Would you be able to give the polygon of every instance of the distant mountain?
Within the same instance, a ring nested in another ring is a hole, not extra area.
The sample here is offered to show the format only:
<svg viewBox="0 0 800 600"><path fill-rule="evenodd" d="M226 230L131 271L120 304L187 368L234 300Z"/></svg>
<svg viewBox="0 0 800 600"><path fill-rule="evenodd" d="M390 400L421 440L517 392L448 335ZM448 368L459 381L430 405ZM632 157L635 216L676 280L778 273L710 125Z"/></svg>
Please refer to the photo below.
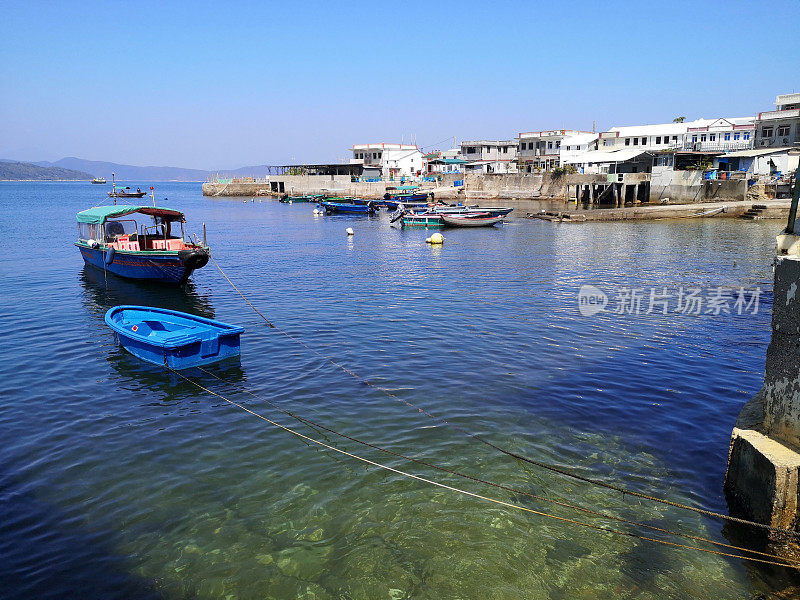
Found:
<svg viewBox="0 0 800 600"><path fill-rule="evenodd" d="M72 157L67 157L54 162L42 161L35 164L47 167L59 167L84 171L90 173L95 177L105 177L110 183L113 172L118 180L139 182L162 181L183 181L190 182L205 181L210 172L202 170L173 167L143 166L145 167L98 161L93 161Z"/></svg>
<svg viewBox="0 0 800 600"><path fill-rule="evenodd" d="M11 181L27 181L34 180L38 181L53 180L91 180L94 176L86 172L54 166L42 166L32 163L18 162L3 160L0 163L0 180Z"/></svg>

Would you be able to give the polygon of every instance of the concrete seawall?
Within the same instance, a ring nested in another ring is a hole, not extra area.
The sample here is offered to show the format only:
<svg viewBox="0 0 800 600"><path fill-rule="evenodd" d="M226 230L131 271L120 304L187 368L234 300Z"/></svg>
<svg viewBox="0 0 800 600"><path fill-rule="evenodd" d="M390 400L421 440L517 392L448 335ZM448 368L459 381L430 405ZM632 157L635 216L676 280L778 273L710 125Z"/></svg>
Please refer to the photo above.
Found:
<svg viewBox="0 0 800 600"><path fill-rule="evenodd" d="M528 174L486 174L444 175L441 181L421 183L422 188L434 190L441 199L463 198L468 200L515 199L525 200L540 199L574 200L579 193L583 201L611 205L650 203L655 204L666 203L673 204L746 201L759 202L770 198L765 190L748 189L746 180L705 180L699 171L671 171L614 175L558 174L551 172ZM320 176L281 175L270 177L268 181L245 183L203 183L203 194L207 196L261 196L268 195L322 193L329 192L365 198L376 198L382 196L388 187L399 185L401 182L352 182L349 176ZM455 179L464 180L463 190L452 186Z"/></svg>

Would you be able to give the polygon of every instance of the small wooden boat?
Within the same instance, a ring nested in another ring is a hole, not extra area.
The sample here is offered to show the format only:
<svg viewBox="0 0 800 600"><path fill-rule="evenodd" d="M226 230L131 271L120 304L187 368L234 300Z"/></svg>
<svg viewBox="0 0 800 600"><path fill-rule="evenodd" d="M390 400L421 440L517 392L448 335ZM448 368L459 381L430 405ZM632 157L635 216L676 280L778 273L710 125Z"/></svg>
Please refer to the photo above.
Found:
<svg viewBox="0 0 800 600"><path fill-rule="evenodd" d="M129 352L141 360L161 366L167 366L177 370L204 365L240 355L240 336L245 330L240 327L182 312L145 306L123 305L111 308L105 315L105 322L116 334L121 345Z"/></svg>
<svg viewBox="0 0 800 600"><path fill-rule="evenodd" d="M103 177L99 177L101 178L93 178L91 182L93 184L106 184L107 182L107 180Z"/></svg>
<svg viewBox="0 0 800 600"><path fill-rule="evenodd" d="M319 206L325 210L329 214L342 214L365 215L370 215L376 213L377 207L373 201L366 204L358 204L350 201L346 202L337 200L347 200L343 198L340 199L331 199L319 202Z"/></svg>
<svg viewBox="0 0 800 600"><path fill-rule="evenodd" d="M209 248L205 243L186 241L183 229L185 221L183 213L167 208L151 206L107 205L86 210L77 214L78 230L78 239L75 244L79 249L86 264L122 277L170 283L184 283L194 271L206 265L209 259Z"/></svg>
<svg viewBox="0 0 800 600"><path fill-rule="evenodd" d="M492 226L503 220L504 215L493 215L488 212L470 212L459 214L446 213L439 215L445 225L453 227L485 227Z"/></svg>

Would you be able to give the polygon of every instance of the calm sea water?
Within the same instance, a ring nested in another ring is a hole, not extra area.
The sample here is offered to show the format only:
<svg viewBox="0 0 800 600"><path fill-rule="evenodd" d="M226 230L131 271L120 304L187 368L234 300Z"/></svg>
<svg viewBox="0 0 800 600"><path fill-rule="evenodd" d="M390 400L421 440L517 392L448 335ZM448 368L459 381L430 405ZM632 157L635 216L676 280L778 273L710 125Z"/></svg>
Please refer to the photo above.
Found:
<svg viewBox="0 0 800 600"><path fill-rule="evenodd" d="M74 244L75 212L103 202L106 188L82 183L0 184L0 349L0 597L162 598L746 598L794 583L788 573L694 551L683 551L504 508L383 471L304 443L155 366L142 364L118 347L102 316L114 304L136 303L180 309L245 326L241 362L215 368L224 383L198 371L192 376L204 386L309 435L377 461L468 490L555 514L634 532L641 531L427 469L301 425L238 389L237 385L320 423L404 454L547 497L726 542L721 522L584 485L512 460L372 389L264 325L210 263L183 290L123 281L85 267ZM444 247L428 247L425 231L400 231L381 218L314 217L312 205L202 198L199 184L158 184L158 202L187 212L193 233L206 224L214 256L251 301L280 328L373 382L510 450L648 493L726 511L722 490L730 430L742 405L761 385L769 328L773 246L780 223L709 219L563 226L520 219L492 229L446 231ZM764 289L757 315L580 315L576 298L582 284L594 284L612 296L624 287Z"/></svg>

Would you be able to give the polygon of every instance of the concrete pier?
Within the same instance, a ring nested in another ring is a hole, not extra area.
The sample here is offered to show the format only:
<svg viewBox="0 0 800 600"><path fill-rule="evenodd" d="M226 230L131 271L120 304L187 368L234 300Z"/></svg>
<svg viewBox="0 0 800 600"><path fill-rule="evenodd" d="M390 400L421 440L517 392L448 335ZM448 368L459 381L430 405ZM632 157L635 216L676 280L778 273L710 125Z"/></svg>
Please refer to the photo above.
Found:
<svg viewBox="0 0 800 600"><path fill-rule="evenodd" d="M779 528L800 531L800 404L800 256L796 254L798 236L782 235L779 239L779 249L794 246L794 254L779 255L775 267L771 341L767 350L764 385L754 398L745 405L738 418L732 433L728 465L725 481L725 491L731 514ZM775 550L785 556L800 557L800 545L788 536L774 533L769 536Z"/></svg>

